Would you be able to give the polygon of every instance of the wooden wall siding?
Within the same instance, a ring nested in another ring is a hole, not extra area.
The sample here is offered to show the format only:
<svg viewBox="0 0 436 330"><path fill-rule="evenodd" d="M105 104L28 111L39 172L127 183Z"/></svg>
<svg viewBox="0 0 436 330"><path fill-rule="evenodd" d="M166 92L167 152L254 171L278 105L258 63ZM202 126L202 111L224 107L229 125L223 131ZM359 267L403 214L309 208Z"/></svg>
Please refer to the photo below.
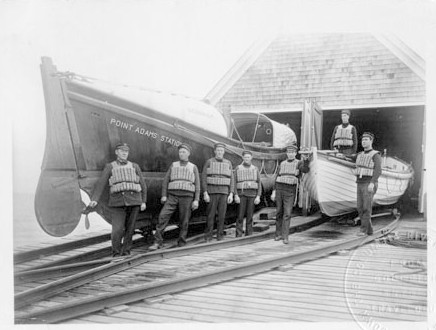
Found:
<svg viewBox="0 0 436 330"><path fill-rule="evenodd" d="M304 98L313 97L324 107L336 107L351 105L409 104L414 103L423 104L425 99L425 82L375 38L369 34L354 33L350 34L329 34L282 36L274 40L266 50L229 90L217 104L220 109L231 105L231 111L284 109L301 109Z"/></svg>

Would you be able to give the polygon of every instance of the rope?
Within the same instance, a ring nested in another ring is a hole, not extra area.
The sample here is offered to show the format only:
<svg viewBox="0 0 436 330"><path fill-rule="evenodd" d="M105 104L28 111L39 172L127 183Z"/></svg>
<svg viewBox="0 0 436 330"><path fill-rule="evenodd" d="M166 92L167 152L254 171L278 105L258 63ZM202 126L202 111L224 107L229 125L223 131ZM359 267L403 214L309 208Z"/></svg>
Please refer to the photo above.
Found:
<svg viewBox="0 0 436 330"><path fill-rule="evenodd" d="M269 174L267 173L264 165L265 161L266 160L262 159L262 163L260 171L261 174L263 169L264 174L269 178L274 177L277 173L279 165L278 167L278 161L276 158L274 172L271 174Z"/></svg>
<svg viewBox="0 0 436 330"><path fill-rule="evenodd" d="M238 137L240 142L241 142L243 149L245 149L245 148L242 138L241 138L239 133L237 129L233 118L231 118L231 121L234 129Z"/></svg>
<svg viewBox="0 0 436 330"><path fill-rule="evenodd" d="M297 182L296 187L294 200L293 207L295 207L297 203L298 197L298 192L300 184L300 180L298 178Z"/></svg>
<svg viewBox="0 0 436 330"><path fill-rule="evenodd" d="M394 180L393 186L394 184L394 187L397 182L398 179L400 182L399 189L401 192L402 185L402 181L404 181L398 178L394 178L393 180ZM386 176L386 189L389 195L390 194L392 193L392 191L390 191L388 182L389 178L390 177Z"/></svg>
<svg viewBox="0 0 436 330"><path fill-rule="evenodd" d="M258 112L257 119L255 127L255 131L253 137L252 142L253 144L257 133L258 126L260 115Z"/></svg>
<svg viewBox="0 0 436 330"><path fill-rule="evenodd" d="M387 176L386 179L386 189L388 193L389 196L391 193L389 189L389 185L388 182L389 178Z"/></svg>

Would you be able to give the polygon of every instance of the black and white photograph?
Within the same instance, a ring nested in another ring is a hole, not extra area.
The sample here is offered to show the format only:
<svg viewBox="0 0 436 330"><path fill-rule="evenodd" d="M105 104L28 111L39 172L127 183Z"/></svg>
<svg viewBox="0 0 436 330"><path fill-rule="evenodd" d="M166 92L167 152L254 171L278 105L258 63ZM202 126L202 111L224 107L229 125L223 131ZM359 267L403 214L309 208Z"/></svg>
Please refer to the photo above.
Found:
<svg viewBox="0 0 436 330"><path fill-rule="evenodd" d="M276 328L389 330L394 329L436 329L435 292L436 228L433 211L432 165L436 52L436 0L327 1L165 0L38 0L0 1L0 54L3 160L2 283L0 322L3 328L28 328L109 326L206 329L268 327Z"/></svg>

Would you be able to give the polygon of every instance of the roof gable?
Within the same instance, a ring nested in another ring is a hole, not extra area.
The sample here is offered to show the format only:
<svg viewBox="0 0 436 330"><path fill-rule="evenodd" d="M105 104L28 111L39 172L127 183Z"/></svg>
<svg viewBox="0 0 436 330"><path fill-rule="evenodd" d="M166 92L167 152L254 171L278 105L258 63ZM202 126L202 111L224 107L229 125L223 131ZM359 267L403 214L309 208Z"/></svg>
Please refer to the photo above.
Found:
<svg viewBox="0 0 436 330"><path fill-rule="evenodd" d="M240 71L239 79L235 79L235 67L232 76L233 82L224 90L225 83L221 82L221 96L215 104L220 108L231 107L232 111L267 111L301 110L303 100L309 98L315 99L324 109L337 109L347 107L355 108L360 107L425 104L425 83L423 79L423 65L415 60L414 71L406 62L410 57L397 46L395 55L394 46L387 47L382 40L366 33L351 33L349 34L321 34L281 36L272 41L259 57L247 68ZM402 60L396 55L403 54ZM213 96L213 90L208 96Z"/></svg>

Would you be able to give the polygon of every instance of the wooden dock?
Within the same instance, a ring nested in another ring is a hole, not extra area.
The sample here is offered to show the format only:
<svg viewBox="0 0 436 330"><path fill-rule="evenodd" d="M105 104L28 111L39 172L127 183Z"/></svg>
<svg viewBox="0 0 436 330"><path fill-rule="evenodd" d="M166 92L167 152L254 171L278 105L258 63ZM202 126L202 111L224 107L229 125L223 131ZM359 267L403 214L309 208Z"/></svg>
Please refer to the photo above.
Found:
<svg viewBox="0 0 436 330"><path fill-rule="evenodd" d="M200 322L224 323L235 322L315 322L348 321L360 323L368 328L371 322L425 321L427 314L426 249L420 248L418 242L412 247L394 246L380 240L351 251L345 251L323 258L295 265L284 265L269 271L178 293L151 298L127 305L118 306L63 322L63 324L90 323L167 323ZM157 277L165 274L165 269L177 269L194 272L200 271L202 265L221 267L222 251L207 252L207 257L189 256L154 263L143 270L144 278L140 278L137 270L118 275L114 275L104 281L83 288L88 295L90 290L110 290L110 286L134 285L133 280L146 280L155 273ZM290 236L290 244L286 246L280 241L268 240L254 246L257 253L261 250L267 254L301 250L320 241L332 241L355 235L359 228L328 223L322 226ZM426 233L425 222L416 219L412 221L401 221L397 231L398 237L422 237L416 233ZM241 246L231 254L236 255L232 262L238 262L238 258L248 258L255 253L250 246ZM168 273L167 278L174 277L174 273ZM302 216L294 221L305 221Z"/></svg>

